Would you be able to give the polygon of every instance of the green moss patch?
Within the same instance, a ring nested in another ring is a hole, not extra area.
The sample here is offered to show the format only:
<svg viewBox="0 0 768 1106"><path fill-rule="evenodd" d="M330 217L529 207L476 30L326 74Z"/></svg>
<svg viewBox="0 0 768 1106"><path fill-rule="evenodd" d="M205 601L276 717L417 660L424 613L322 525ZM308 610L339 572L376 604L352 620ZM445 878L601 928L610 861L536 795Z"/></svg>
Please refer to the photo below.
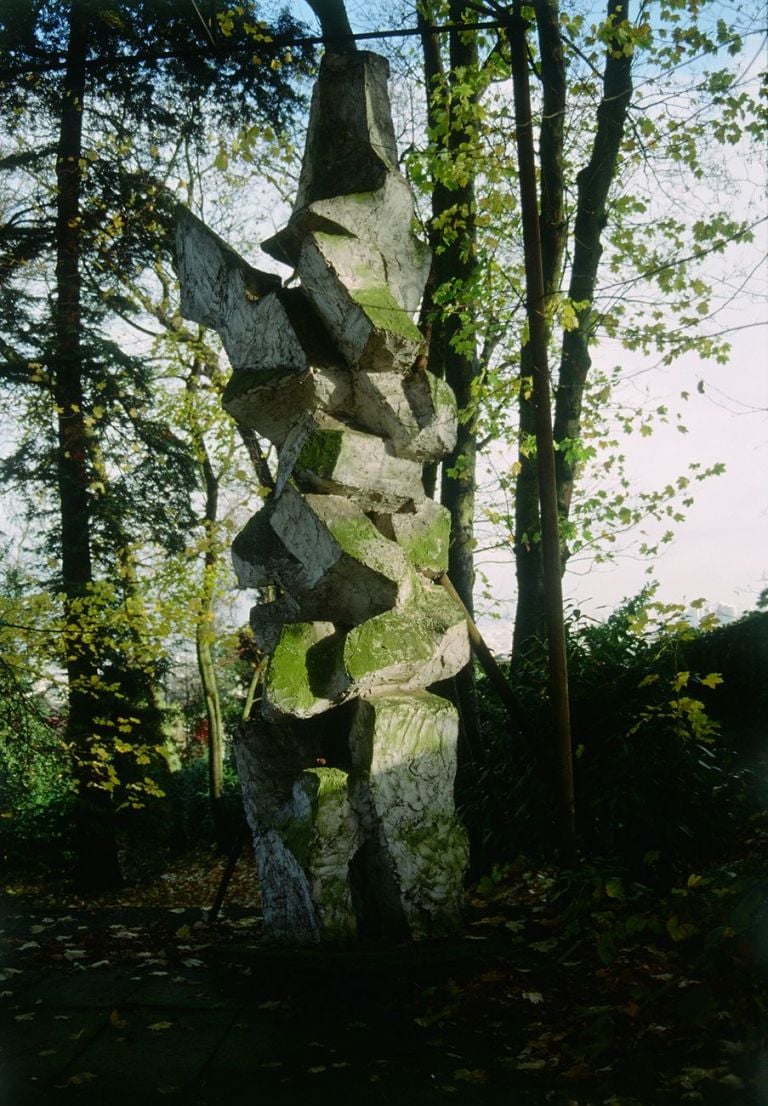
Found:
<svg viewBox="0 0 768 1106"><path fill-rule="evenodd" d="M290 623L285 625L270 661L266 679L266 693L270 702L282 712L302 716L310 712L317 702L326 698L340 659L341 645L334 635L329 635L318 640L318 629L315 623Z"/></svg>
<svg viewBox="0 0 768 1106"><path fill-rule="evenodd" d="M328 528L334 539L346 554L389 579L397 580L402 573L402 562L398 563L399 555L392 543L386 540L367 517L361 514L360 518L344 516L328 521Z"/></svg>
<svg viewBox="0 0 768 1106"><path fill-rule="evenodd" d="M410 612L388 611L354 628L348 635L344 652L345 668L354 681L370 673L402 663L416 665L427 662L432 656L434 648L433 637L423 623Z"/></svg>
<svg viewBox="0 0 768 1106"><path fill-rule="evenodd" d="M347 636L344 648L344 663L350 678L357 680L373 672L399 665L410 665L415 667L432 659L437 642L448 629L463 617L444 589L431 586L417 591L416 599L404 609L385 612L354 628Z"/></svg>
<svg viewBox="0 0 768 1106"><path fill-rule="evenodd" d="M440 507L431 518L424 516L393 516L393 525L397 541L405 553L410 563L417 569L427 574L436 576L448 570L450 530L450 513L444 508Z"/></svg>
<svg viewBox="0 0 768 1106"><path fill-rule="evenodd" d="M335 470L336 464L343 447L344 430L317 429L312 432L303 446L297 461L297 467L307 469L318 476L327 479L332 479Z"/></svg>
<svg viewBox="0 0 768 1106"><path fill-rule="evenodd" d="M422 335L404 308L399 305L386 285L378 284L374 285L366 285L349 293L355 303L363 309L370 322L376 329L390 331L408 339L418 342L422 342Z"/></svg>

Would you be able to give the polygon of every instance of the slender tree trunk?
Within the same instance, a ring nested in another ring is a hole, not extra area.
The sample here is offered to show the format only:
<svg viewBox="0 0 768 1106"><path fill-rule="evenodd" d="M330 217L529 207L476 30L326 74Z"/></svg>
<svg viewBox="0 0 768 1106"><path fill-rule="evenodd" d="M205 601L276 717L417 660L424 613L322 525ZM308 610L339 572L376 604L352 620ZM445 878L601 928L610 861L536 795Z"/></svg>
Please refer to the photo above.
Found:
<svg viewBox="0 0 768 1106"><path fill-rule="evenodd" d="M428 296L450 282L466 296L465 302L454 304L449 311L432 310L428 363L431 372L444 377L454 392L459 411L466 412L472 403L472 386L481 371L472 330L474 286L477 274L474 178L461 183L436 181L433 191L430 242L434 256ZM449 578L470 614L474 614L474 530L477 450L475 420L462 417L459 421L456 446L450 455L442 459L440 499L451 515L451 537L449 553ZM449 154L461 151L473 140L473 103L465 105L452 95L452 88L460 78L456 71L477 71L478 57L476 34L449 32L449 68L446 76L435 35L424 29L422 41L428 90L428 122L434 127L436 120L436 96L444 97L449 109L450 121L444 141ZM473 667L469 665L456 679L458 704L469 747L481 748L478 706ZM460 20L465 6L460 0L451 0L448 13L452 23ZM452 232L444 237L439 228L447 217ZM422 28L428 23L425 7L418 12ZM427 473L427 488L432 484L432 475Z"/></svg>
<svg viewBox="0 0 768 1106"><path fill-rule="evenodd" d="M148 616L141 590L134 545L130 542L119 513L111 511L109 522L109 541L115 557L115 567L121 590L123 613L123 628L128 644L118 663L120 675L124 678L119 694L127 697L134 714L140 716L140 735L142 743L158 745L165 741L162 725L165 709L157 675L157 664L152 654ZM90 443L90 460L106 495L115 496L109 488L109 477L102 450L93 438Z"/></svg>
<svg viewBox="0 0 768 1106"><path fill-rule="evenodd" d="M572 302L586 305L577 310L578 327L564 333L558 385L556 393L554 431L557 443L580 438L583 401L591 359L589 348L596 322L593 307L599 264L602 252L602 233L606 225L608 192L615 177L632 92L631 57L625 54L620 41L611 41L607 51L601 102L597 112L597 127L589 163L577 174L577 206L574 233L574 252L568 296ZM557 453L558 497L561 517L569 517L575 477L575 465L568 450ZM608 18L620 20L628 19L628 4L623 0L608 0Z"/></svg>
<svg viewBox="0 0 768 1106"><path fill-rule="evenodd" d="M263 661L254 665L254 668L244 702L240 721L244 723L249 721L251 713L256 697L256 693L263 677L264 665Z"/></svg>
<svg viewBox="0 0 768 1106"><path fill-rule="evenodd" d="M329 52L351 52L357 50L345 8L344 0L306 0L320 21L322 33L326 41L326 46Z"/></svg>
<svg viewBox="0 0 768 1106"><path fill-rule="evenodd" d="M165 707L157 676L157 665L151 658L148 643L150 635L146 607L141 593L135 553L121 526L116 537L116 555L124 590L124 604L131 609L127 619L127 627L134 653L144 652L143 662L132 661L133 672L139 700L145 703L150 715L142 720L142 741L151 744L164 743L163 722Z"/></svg>
<svg viewBox="0 0 768 1106"><path fill-rule="evenodd" d="M593 308L609 189L615 177L631 94L631 57L625 54L622 43L617 40L608 43L604 72L603 93L597 113L597 127L588 164L577 174L577 196L570 281L567 294L571 302L584 305L577 310L578 327L563 334L554 409L554 438L556 445L579 439L584 395L591 362L589 347L595 324ZM545 290L548 297L558 291L566 239L562 180L563 135L562 124L565 105L565 73L555 0L536 5L543 89L543 107L540 140L541 202L540 221ZM538 507L535 494L535 465L533 456L520 454L521 469L515 495L516 522L515 551L518 588L518 601L514 637L514 654L521 653L530 639L544 636L546 621ZM569 518L576 471L572 451L558 449L555 458L559 516L562 522ZM525 346L521 358L520 432L523 451L532 438L534 423L530 387L530 351ZM621 0L608 0L607 20L625 20L628 16L628 5ZM564 567L569 552L561 542L561 560Z"/></svg>
<svg viewBox="0 0 768 1106"><path fill-rule="evenodd" d="M455 394L459 412L466 412L472 404L472 387L480 371L474 335L466 330L472 328L474 311L471 303L478 269L476 247L474 178L470 177L465 183L449 190L437 185L434 195L434 213L437 218L452 209L455 214L456 233L454 241L441 243L436 259L436 287L450 280L463 290L468 302L455 305L456 309L443 319L440 337L445 378ZM443 460L441 479L441 501L451 512L451 538L449 558L449 577L470 613L474 615L474 530L477 452L475 419L460 418L456 445L453 452ZM452 31L450 35L450 75L463 68L476 70L478 61L476 36ZM446 137L449 155L472 142L473 118L462 118L456 108L456 118ZM452 0L450 10L451 21L459 21L463 9L463 3Z"/></svg>
<svg viewBox="0 0 768 1106"><path fill-rule="evenodd" d="M219 557L216 545L215 525L218 484L207 461L206 468L206 528L208 541L204 559L203 578L196 630L196 655L205 704L208 734L208 761L209 797L217 842L222 845L224 837L222 810L224 743L224 724L212 650L215 590Z"/></svg>
<svg viewBox="0 0 768 1106"><path fill-rule="evenodd" d="M224 724L213 653L216 584L220 560L217 536L219 482L213 467L202 431L193 428L194 448L199 458L205 493L204 519L205 541L203 572L195 630L196 657L205 706L208 734L208 760L209 800L217 843L222 847L226 845L222 810L224 745ZM196 360L187 384L188 393L193 396L196 390L202 367Z"/></svg>
<svg viewBox="0 0 768 1106"><path fill-rule="evenodd" d="M254 429L237 422L238 433L247 452L255 473L259 479L263 488L273 492L275 486L275 481L263 449L262 443Z"/></svg>
<svg viewBox="0 0 768 1106"><path fill-rule="evenodd" d="M533 396L536 424L536 454L541 522L541 542L551 698L559 773L560 852L564 863L573 864L576 855L575 814L567 665L563 616L558 509L549 379L547 309L538 199L531 105L529 90L526 23L520 15L521 6L518 0L508 26L514 89L515 115L525 262L527 316L533 375Z"/></svg>
<svg viewBox="0 0 768 1106"><path fill-rule="evenodd" d="M437 278L435 260L438 243L435 229L430 225L428 233L433 260L423 294L419 322L419 328L424 337L427 352L417 360L417 368L426 367L437 376L443 377L442 351L444 338L441 317L434 300ZM426 108L427 128L430 133L435 133L437 122L436 100L439 90L444 97L444 69L439 36L436 32L426 29L434 22L429 0L422 0L417 5L417 24L421 31L421 37L426 94ZM440 462L430 462L424 467L423 480L425 495L434 499L437 492L437 482L440 469ZM434 187L432 199L433 218L437 202Z"/></svg>
<svg viewBox="0 0 768 1106"><path fill-rule="evenodd" d="M81 340L80 215L81 189L82 121L88 24L80 1L72 0L69 17L69 36L64 77L56 167L57 186L54 339L52 363L53 389L57 423L57 478L61 523L62 576L65 607L65 643L68 686L67 740L75 760L78 794L76 821L76 880L81 890L87 891L115 885L121 881L110 796L98 787L92 771L98 677L98 657L88 621L88 594L93 581L91 554L91 512L89 494L89 445L84 417Z"/></svg>
<svg viewBox="0 0 768 1106"><path fill-rule="evenodd" d="M223 829L221 812L223 789L224 728L219 693L210 641L210 627L200 622L196 636L196 653L199 673L204 697L208 730L208 762L209 798L217 841L222 844L223 836Z"/></svg>
<svg viewBox="0 0 768 1106"><path fill-rule="evenodd" d="M539 135L541 197L539 228L545 296L549 299L559 290L566 240L566 224L564 210L563 161L564 122L566 98L566 76L559 22L559 5L557 0L544 0L535 8L539 41L542 94L542 114ZM518 399L520 446L518 461L520 466L515 489L515 555L518 597L517 601L513 652L519 652L524 643L545 635L546 607L544 594L537 468L534 444L536 425L532 383L533 371L530 341L520 351L520 386Z"/></svg>

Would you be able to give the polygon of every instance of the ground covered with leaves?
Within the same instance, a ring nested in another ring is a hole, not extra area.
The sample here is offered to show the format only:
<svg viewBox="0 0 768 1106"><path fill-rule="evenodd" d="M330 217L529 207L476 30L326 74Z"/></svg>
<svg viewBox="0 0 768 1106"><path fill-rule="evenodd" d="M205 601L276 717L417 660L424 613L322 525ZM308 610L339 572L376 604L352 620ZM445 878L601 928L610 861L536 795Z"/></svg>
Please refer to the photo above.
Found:
<svg viewBox="0 0 768 1106"><path fill-rule="evenodd" d="M207 850L188 855L153 880L84 904L63 885L8 883L2 900L0 984L7 1034L0 1066L18 1077L6 1106L55 1100L57 1095L117 1103L122 1092L160 1101L238 1102L257 1087L274 1102L329 1101L500 1103L553 1103L571 1106L651 1106L655 1103L768 1103L768 1068L761 1034L766 1008L765 955L768 951L764 872L765 827L757 820L747 832L741 861L687 876L663 891L630 880L624 873L592 866L567 874L522 860L493 870L469 891L465 932L454 939L400 947L310 951L273 950L263 943L252 861L240 859L220 918L211 924L206 918L224 863ZM110 1084L110 1068L118 1070L120 1086Z"/></svg>

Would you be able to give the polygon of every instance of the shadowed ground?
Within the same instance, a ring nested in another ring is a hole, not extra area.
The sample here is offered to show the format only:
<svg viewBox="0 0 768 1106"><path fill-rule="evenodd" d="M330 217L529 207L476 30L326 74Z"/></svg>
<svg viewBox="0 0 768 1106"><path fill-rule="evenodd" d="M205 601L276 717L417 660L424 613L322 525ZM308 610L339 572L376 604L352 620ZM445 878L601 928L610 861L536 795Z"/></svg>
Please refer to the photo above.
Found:
<svg viewBox="0 0 768 1106"><path fill-rule="evenodd" d="M231 906L214 926L205 923L201 908L113 906L69 908L16 895L0 899L0 1103L4 1106L62 1102L121 1103L320 1103L429 1104L436 1103L580 1106L652 1106L656 1103L764 1104L768 1100L756 1085L759 1045L738 1022L738 1004L722 1010L717 985L689 975L680 943L669 952L649 940L634 959L621 956L609 968L601 964L588 941L571 942L543 900L544 875L526 871L471 899L465 934L454 940L346 952L274 950L260 942L258 914ZM633 1000L643 985L647 999Z"/></svg>

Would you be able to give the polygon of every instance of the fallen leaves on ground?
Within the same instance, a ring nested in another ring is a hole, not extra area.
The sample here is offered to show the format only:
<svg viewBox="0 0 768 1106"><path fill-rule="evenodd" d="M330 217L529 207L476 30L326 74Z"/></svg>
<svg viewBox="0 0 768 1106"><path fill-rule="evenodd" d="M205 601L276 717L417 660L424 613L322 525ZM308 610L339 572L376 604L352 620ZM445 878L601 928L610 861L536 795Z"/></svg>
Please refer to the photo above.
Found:
<svg viewBox="0 0 768 1106"><path fill-rule="evenodd" d="M3 889L6 895L34 901L40 905L79 907L87 906L108 907L152 907L174 909L209 908L213 903L229 858L209 847L192 851L169 862L161 873L143 879L118 890L102 893L86 900L75 894L69 885L43 881L29 882L19 879L7 883ZM245 847L238 858L227 887L226 907L249 907L257 911L259 901L257 876L252 851Z"/></svg>
<svg viewBox="0 0 768 1106"><path fill-rule="evenodd" d="M682 885L662 894L594 871L574 874L571 885L552 870L516 864L497 871L479 884L471 901L470 929L487 933L489 939L505 930L514 951L502 968L453 979L426 995L429 1007L414 1020L442 1048L447 1040L476 1031L494 1042L489 1069L502 1065L550 1085L553 1077L573 1083L610 1084L634 1071L650 1096L639 1101L740 1102L757 1065L758 1029L768 1007L765 971L757 964L750 938L751 909L766 881L736 864L682 881Z"/></svg>
<svg viewBox="0 0 768 1106"><path fill-rule="evenodd" d="M768 1002L760 973L735 916L742 907L737 872L693 873L663 897L603 872L581 872L571 884L553 871L518 862L481 881L471 894L466 933L446 944L440 968L419 961L418 980L409 964L393 962L389 987L368 992L337 962L334 986L352 988L356 1004L352 1022L346 1009L335 1022L326 999L320 1039L308 1038L307 1049L317 1049L317 1060L303 1065L303 1073L327 1081L362 1062L352 1040L372 1041L374 1025L380 1028L369 1074L374 1083L399 1066L394 1040L410 1036L416 1049L429 1055L435 1087L458 1102L518 1083L561 1087L574 1103L738 1103L749 1089L756 1021ZM87 913L78 899L65 898L69 910L39 910L21 925L25 900L11 897L10 926L0 936L13 963L0 969L0 981L17 1022L32 1021L36 1011L13 1007L13 994L29 966L45 964L74 974L110 967L128 967L134 977L190 978L226 954L241 973L249 971L245 949L258 942L260 925L252 860L241 860L220 921L210 926L204 916L218 885L224 861L207 852L180 860L158 880L90 902ZM292 1032L297 1011L316 1006L315 978L307 978L306 991L264 996L255 1008ZM108 1026L120 1033L129 1021L116 1005L106 1016ZM176 1024L171 1019L143 1023L160 1037ZM284 1061L266 1058L260 1066L280 1073ZM615 1096L616 1086L630 1086L640 1098ZM69 1079L88 1081L87 1070Z"/></svg>

